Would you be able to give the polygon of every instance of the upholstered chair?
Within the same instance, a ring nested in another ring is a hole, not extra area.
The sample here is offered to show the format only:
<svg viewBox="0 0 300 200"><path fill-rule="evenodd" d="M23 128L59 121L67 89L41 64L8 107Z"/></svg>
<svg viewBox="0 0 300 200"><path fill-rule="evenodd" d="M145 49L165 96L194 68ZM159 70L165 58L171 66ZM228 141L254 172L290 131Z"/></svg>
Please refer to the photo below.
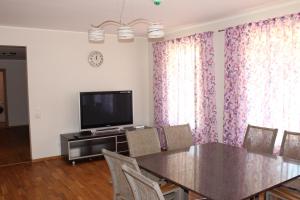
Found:
<svg viewBox="0 0 300 200"><path fill-rule="evenodd" d="M152 128L148 129L140 129L132 131L127 131L126 134L129 148L129 152L131 157L135 157L144 156L161 152L161 149L158 134L156 129ZM174 185L166 182L166 181L144 170L142 170L142 174L151 180L157 182L161 184L161 188L165 195L169 189L174 190L175 190ZM184 193L181 188L177 187L178 192L180 197L178 198L184 198ZM202 199L202 197L198 195L199 199Z"/></svg>
<svg viewBox="0 0 300 200"><path fill-rule="evenodd" d="M113 185L114 193L114 200L129 200L134 199L132 191L130 187L122 170L121 166L125 164L137 172L141 174L142 174L140 169L137 163L135 158L128 157L105 149L103 149L102 152L108 164L111 173ZM159 185L162 192L166 199L170 198L175 200L179 200L183 199L183 192L181 188L173 184L169 183L164 183L166 184Z"/></svg>
<svg viewBox="0 0 300 200"><path fill-rule="evenodd" d="M146 129L139 129L132 131L127 131L126 134L127 139L128 143L129 151L131 157L137 157L152 154L161 152L161 148L159 139L157 131L153 128L150 128Z"/></svg>
<svg viewBox="0 0 300 200"><path fill-rule="evenodd" d="M193 145L193 139L191 130L189 124L185 124L183 125L167 126L163 127L164 132L166 137L167 146L168 150L173 150L187 148Z"/></svg>
<svg viewBox="0 0 300 200"><path fill-rule="evenodd" d="M137 200L165 200L165 199L159 186L157 182L155 182L139 173L139 172L123 164L122 168L125 175L133 192L134 199Z"/></svg>
<svg viewBox="0 0 300 200"><path fill-rule="evenodd" d="M108 164L111 173L113 186L114 194L114 200L127 200L134 199L133 196L131 189L127 182L126 178L121 168L122 165L125 164L140 173L140 169L136 161L136 159L121 155L114 152L109 151L103 148L102 152Z"/></svg>
<svg viewBox="0 0 300 200"><path fill-rule="evenodd" d="M293 160L299 162L300 162L300 133L295 132L285 131L284 134L282 142L280 151L280 155L285 159L289 160L293 162ZM289 199L287 200L294 199L300 199L300 178L297 178L297 179L290 181L286 183L281 186L275 188L267 193L267 197L270 199L275 199L273 198L282 199Z"/></svg>
<svg viewBox="0 0 300 200"><path fill-rule="evenodd" d="M263 127L248 125L246 133L244 140L243 147L247 149L249 151L266 154L273 154L273 152L275 141L277 135L278 129L267 128Z"/></svg>
<svg viewBox="0 0 300 200"><path fill-rule="evenodd" d="M294 159L300 161L300 133L295 132L285 131L284 134L281 146L280 155L287 158Z"/></svg>
<svg viewBox="0 0 300 200"><path fill-rule="evenodd" d="M157 153L161 152L161 148L158 135L157 130L153 128L149 128L147 129L137 129L132 131L128 131L126 132L127 142L128 140L129 153L131 157L136 157L148 155ZM158 182L161 184L165 183L165 181L154 175L144 170L142 170L143 175L147 176L147 177L156 182Z"/></svg>

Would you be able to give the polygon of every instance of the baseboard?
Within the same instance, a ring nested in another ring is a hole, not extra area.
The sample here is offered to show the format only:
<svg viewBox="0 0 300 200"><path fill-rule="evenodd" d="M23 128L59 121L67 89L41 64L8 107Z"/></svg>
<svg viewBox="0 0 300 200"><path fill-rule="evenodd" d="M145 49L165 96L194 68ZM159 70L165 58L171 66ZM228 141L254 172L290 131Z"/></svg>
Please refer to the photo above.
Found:
<svg viewBox="0 0 300 200"><path fill-rule="evenodd" d="M0 128L6 129L10 129L23 128L27 128L30 126L28 125L22 125L12 126L6 125L8 126L4 126Z"/></svg>
<svg viewBox="0 0 300 200"><path fill-rule="evenodd" d="M0 169L2 167L6 167L18 165L25 164L30 164L33 162L29 161L26 161L22 162L14 163L4 164L0 164Z"/></svg>
<svg viewBox="0 0 300 200"><path fill-rule="evenodd" d="M33 159L31 162L33 163L46 161L60 159L64 158L60 155L58 156L44 157L45 158Z"/></svg>
<svg viewBox="0 0 300 200"><path fill-rule="evenodd" d="M63 159L63 157L61 156L51 156L53 157L48 157L36 159L29 161L20 162L16 163L2 164L0 164L0 167L6 167L18 165L25 164L29 164L41 162L45 161L54 160Z"/></svg>

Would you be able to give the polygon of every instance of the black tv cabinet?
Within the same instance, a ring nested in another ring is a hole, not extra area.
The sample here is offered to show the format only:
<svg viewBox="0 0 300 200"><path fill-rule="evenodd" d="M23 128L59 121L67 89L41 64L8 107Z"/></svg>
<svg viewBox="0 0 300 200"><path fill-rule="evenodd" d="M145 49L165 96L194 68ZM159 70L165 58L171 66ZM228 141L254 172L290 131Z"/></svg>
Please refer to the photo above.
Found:
<svg viewBox="0 0 300 200"><path fill-rule="evenodd" d="M103 158L102 151L103 148L122 154L127 155L129 154L127 139L125 133L131 130L137 130L133 127L128 127L120 130L119 129L113 130L106 130L97 132L91 135L83 135L79 132L63 134L60 135L61 143L61 153L65 160L72 163L74 166L76 163L76 161L94 158Z"/></svg>

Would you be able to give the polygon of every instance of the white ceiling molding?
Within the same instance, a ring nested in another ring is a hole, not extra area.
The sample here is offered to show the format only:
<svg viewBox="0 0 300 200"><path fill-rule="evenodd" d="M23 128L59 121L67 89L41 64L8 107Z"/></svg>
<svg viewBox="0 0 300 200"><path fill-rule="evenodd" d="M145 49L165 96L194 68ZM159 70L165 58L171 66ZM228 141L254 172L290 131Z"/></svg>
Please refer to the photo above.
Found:
<svg viewBox="0 0 300 200"><path fill-rule="evenodd" d="M0 26L8 26L34 28L42 29L84 32L89 28L91 24L98 24L106 20L111 19L118 20L120 12L120 7L123 0L91 0L87 1L83 0L54 0L50 1L30 0L0 0ZM221 0L188 0L184 1L180 0L163 0L160 6L155 6L152 0L130 0L126 5L124 16L124 21L132 21L133 19L140 18L146 19L164 24L166 32L178 29L178 28L192 26L214 22L221 20L228 19L232 16L243 15L242 13L247 13L254 9L270 9L268 8L299 2L299 0L253 0L249 1L233 0L219 1ZM145 29L145 25L139 25L135 27L137 35L144 35ZM107 33L115 33L115 28L106 30Z"/></svg>
<svg viewBox="0 0 300 200"><path fill-rule="evenodd" d="M283 10L283 8L290 7L294 8L294 11L291 11L290 14L294 13L299 12L300 8L300 1L298 0L291 0L287 1L278 1L276 4L272 3L265 4L254 8L252 8L237 12L235 15L224 16L223 18L218 19L201 23L192 24L180 26L170 29L170 28L166 31L166 35L170 35L175 34L178 32L182 32L188 30L198 29L202 27L205 27L210 26L215 24L219 24L230 21L233 21L240 18L246 17L253 16L257 14L274 10L279 9ZM240 24L238 23L234 23L236 24L228 24L225 26L219 26L218 29L224 29L228 27L229 26L235 26ZM257 20L263 20L261 19L255 19L251 18L248 22L256 21ZM271 17L278 17L278 15L274 14L276 15L270 16ZM284 15L286 14L280 13L278 14L280 15ZM215 30L209 30L212 31L217 31Z"/></svg>

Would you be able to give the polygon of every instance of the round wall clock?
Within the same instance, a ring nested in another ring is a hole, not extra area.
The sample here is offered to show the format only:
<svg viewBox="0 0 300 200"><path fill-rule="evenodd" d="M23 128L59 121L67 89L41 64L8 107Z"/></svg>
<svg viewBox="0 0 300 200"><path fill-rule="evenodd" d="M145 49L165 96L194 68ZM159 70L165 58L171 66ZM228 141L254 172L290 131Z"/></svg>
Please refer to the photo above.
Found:
<svg viewBox="0 0 300 200"><path fill-rule="evenodd" d="M97 51L92 51L88 56L88 61L91 66L95 67L99 67L103 62L103 56L101 52Z"/></svg>

